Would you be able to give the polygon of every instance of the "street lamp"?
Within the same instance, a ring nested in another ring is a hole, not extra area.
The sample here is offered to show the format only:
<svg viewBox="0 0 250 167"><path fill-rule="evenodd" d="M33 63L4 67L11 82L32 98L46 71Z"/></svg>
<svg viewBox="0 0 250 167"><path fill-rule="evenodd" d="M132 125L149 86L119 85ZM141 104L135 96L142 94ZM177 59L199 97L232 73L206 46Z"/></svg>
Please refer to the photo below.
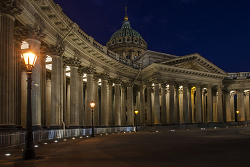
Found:
<svg viewBox="0 0 250 167"><path fill-rule="evenodd" d="M136 118L136 132L138 132L137 123L137 115L139 111L137 110L133 111L135 112Z"/></svg>
<svg viewBox="0 0 250 167"><path fill-rule="evenodd" d="M92 99L92 103L91 101L90 105L92 109L92 132L91 137L96 137L94 135L94 131L93 118L93 109L95 106L95 104Z"/></svg>
<svg viewBox="0 0 250 167"><path fill-rule="evenodd" d="M26 126L25 143L25 147L22 156L23 159L32 159L36 157L36 153L35 153L33 145L32 122L31 102L31 86L32 78L31 80L32 71L32 67L33 69L37 58L36 54L35 54L29 49L25 49L27 50L23 50L23 52L21 56L24 60L27 70L27 84L28 82L27 91L27 107Z"/></svg>
<svg viewBox="0 0 250 167"><path fill-rule="evenodd" d="M238 118L239 110L237 110L236 113L236 120L238 123L239 125Z"/></svg>

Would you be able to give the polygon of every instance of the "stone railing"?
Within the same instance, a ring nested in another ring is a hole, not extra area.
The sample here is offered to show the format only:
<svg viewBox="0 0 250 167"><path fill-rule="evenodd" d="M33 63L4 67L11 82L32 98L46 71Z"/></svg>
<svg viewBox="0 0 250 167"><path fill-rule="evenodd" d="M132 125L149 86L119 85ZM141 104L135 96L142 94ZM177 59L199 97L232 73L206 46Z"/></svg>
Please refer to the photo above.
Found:
<svg viewBox="0 0 250 167"><path fill-rule="evenodd" d="M250 78L250 72L240 72L238 73L227 73L229 74L228 79L239 79Z"/></svg>

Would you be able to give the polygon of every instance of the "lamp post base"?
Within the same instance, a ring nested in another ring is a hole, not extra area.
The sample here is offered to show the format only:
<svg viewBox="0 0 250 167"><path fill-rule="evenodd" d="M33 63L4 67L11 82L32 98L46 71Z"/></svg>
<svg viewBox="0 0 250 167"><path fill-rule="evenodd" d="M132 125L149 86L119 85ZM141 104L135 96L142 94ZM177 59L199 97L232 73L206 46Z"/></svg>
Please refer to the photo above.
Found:
<svg viewBox="0 0 250 167"><path fill-rule="evenodd" d="M22 159L34 159L36 157L36 153L35 153L34 149L24 149L22 156Z"/></svg>

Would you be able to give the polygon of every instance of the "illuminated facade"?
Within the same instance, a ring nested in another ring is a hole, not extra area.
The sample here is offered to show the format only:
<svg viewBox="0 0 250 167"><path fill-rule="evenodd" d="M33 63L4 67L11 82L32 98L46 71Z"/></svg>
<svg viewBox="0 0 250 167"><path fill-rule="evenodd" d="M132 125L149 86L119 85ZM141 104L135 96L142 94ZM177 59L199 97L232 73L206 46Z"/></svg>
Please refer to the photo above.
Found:
<svg viewBox="0 0 250 167"><path fill-rule="evenodd" d="M30 47L39 56L32 75L32 104L33 124L34 128L60 128L64 126L74 128L91 126L91 108L89 104L92 100L96 103L94 115L94 124L101 127L116 126L134 126L134 110L138 110L138 125L159 125L193 123L226 122L236 122L236 110L238 110L237 121L250 121L249 101L250 73L227 73L197 53L183 56L179 56L147 50L147 44L138 32L132 29L126 15L121 29L114 33L105 47L84 32L62 12L61 8L51 0L25 0L21 1L15 0L0 1L0 34L0 41L1 45L0 54L0 104L0 128L12 128L25 127L26 117L27 89L27 76L22 65L21 50Z"/></svg>

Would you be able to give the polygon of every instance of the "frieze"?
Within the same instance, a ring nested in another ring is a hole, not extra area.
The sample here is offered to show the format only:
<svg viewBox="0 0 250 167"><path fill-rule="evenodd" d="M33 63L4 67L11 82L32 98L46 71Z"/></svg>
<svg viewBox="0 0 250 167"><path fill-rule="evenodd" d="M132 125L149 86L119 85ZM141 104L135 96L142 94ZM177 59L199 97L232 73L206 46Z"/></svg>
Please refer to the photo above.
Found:
<svg viewBox="0 0 250 167"><path fill-rule="evenodd" d="M96 61L92 59L89 59L89 62L92 64L96 65Z"/></svg>
<svg viewBox="0 0 250 167"><path fill-rule="evenodd" d="M105 66L103 66L103 69L107 71L109 71L109 68Z"/></svg>
<svg viewBox="0 0 250 167"><path fill-rule="evenodd" d="M20 1L18 0L1 0L0 3L0 13L5 13L13 16L20 15L23 10L20 5Z"/></svg>
<svg viewBox="0 0 250 167"><path fill-rule="evenodd" d="M43 19L36 13L35 12L34 16L37 22L44 28L45 28L45 25Z"/></svg>
<svg viewBox="0 0 250 167"><path fill-rule="evenodd" d="M72 50L76 53L74 54L77 55L81 56L81 54L79 50L75 48Z"/></svg>

